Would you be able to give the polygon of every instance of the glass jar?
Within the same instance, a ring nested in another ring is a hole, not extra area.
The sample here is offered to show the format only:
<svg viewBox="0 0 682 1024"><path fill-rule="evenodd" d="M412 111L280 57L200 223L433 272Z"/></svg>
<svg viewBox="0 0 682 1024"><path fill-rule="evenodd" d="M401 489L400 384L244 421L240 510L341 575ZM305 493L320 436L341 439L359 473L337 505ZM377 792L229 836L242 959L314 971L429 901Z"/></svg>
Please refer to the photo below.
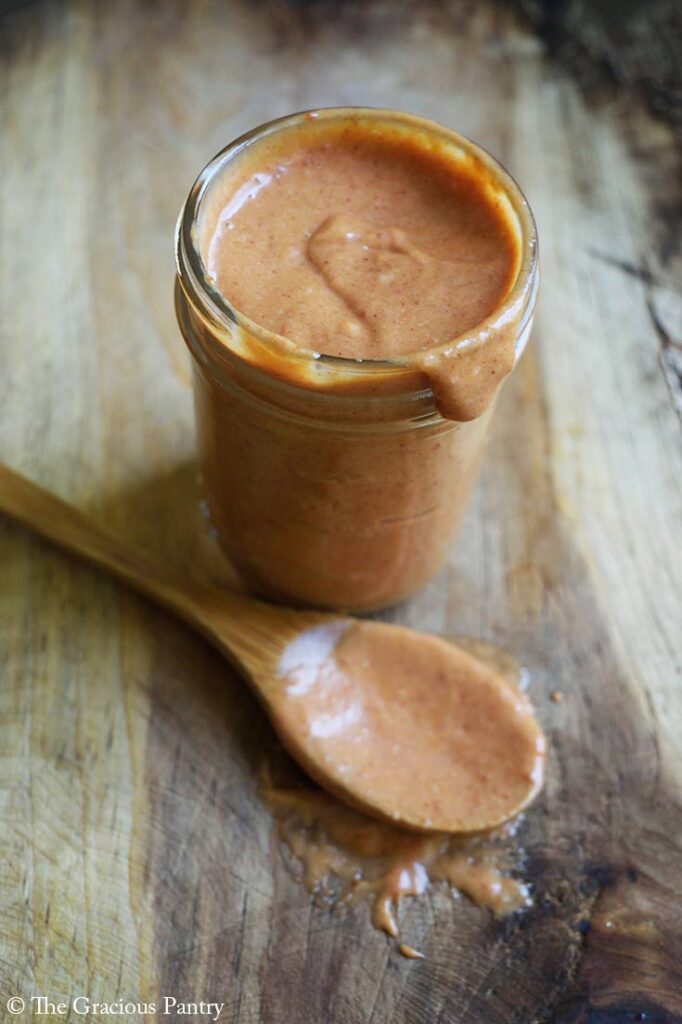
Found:
<svg viewBox="0 0 682 1024"><path fill-rule="evenodd" d="M209 278L201 248L201 222L217 201L216 181L224 185L232 164L244 150L274 132L293 130L305 118L364 118L395 122L408 130L439 134L491 170L519 230L521 260L515 284L488 324L488 331L512 322L518 358L529 334L537 289L537 243L532 215L517 185L495 161L468 140L427 120L389 111L337 108L296 115L263 125L234 142L214 158L200 174L181 213L177 231L176 309L180 328L192 354L199 465L211 520L223 547L248 586L262 596L284 602L353 611L372 610L398 602L423 585L439 569L461 519L477 472L497 397L478 418L459 423L441 416L427 377L404 361L355 360L321 355L284 344L230 306Z"/></svg>

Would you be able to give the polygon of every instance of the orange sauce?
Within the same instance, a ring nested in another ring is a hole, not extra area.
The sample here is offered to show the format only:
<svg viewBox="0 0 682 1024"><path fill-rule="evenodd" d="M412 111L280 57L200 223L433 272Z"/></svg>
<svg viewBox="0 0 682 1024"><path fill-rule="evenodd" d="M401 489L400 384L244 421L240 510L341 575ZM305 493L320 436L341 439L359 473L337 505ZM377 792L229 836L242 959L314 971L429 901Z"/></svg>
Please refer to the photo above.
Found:
<svg viewBox="0 0 682 1024"><path fill-rule="evenodd" d="M516 825L507 825L484 836L467 837L444 834L418 834L369 818L338 802L322 791L309 788L279 788L269 783L263 788L263 798L275 817L279 837L294 856L300 867L304 884L321 904L341 907L369 902L372 924L394 938L399 937L398 907L405 897L421 897L436 883L446 883L498 917L530 906L532 901L527 884L512 873L517 853L512 842Z"/></svg>
<svg viewBox="0 0 682 1024"><path fill-rule="evenodd" d="M285 647L277 667L283 686L272 716L282 740L310 775L332 793L354 806L400 825L433 832L472 833L494 828L513 817L532 801L542 785L546 743L527 696L508 684L508 679L479 658L440 637L424 634L394 624L341 619L300 633Z"/></svg>

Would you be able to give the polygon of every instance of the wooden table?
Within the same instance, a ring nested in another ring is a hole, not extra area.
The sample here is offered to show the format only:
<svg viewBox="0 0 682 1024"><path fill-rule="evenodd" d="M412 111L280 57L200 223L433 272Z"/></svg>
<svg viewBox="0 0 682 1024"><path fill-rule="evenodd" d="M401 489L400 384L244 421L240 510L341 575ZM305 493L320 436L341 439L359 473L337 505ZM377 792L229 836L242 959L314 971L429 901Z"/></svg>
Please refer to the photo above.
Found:
<svg viewBox="0 0 682 1024"><path fill-rule="evenodd" d="M323 5L233 2L88 4L84 1L27 5L5 18L2 59L0 456L182 572L226 581L231 575L208 539L198 512L188 360L172 311L172 237L176 213L198 169L242 129L294 109L347 102L400 107L441 120L489 147L521 182L538 216L544 284L532 344L504 394L483 475L457 546L437 580L389 617L433 632L469 634L514 651L531 670L533 698L552 744L547 787L522 830L537 901L527 916L502 923L444 891L404 908L403 935L428 954L424 962L407 961L369 924L366 906L340 915L314 908L272 838L271 819L259 800L256 770L272 734L253 700L216 652L170 616L7 521L0 522L0 901L0 1017L11 1020L3 1005L9 996L160 1002L161 997L224 1002L221 1022L291 1024L681 1021L682 1017L682 691L680 687L682 537L680 226L674 200L679 165L671 132L626 97L584 94L566 73L546 62L534 37L500 7L484 3Z"/></svg>

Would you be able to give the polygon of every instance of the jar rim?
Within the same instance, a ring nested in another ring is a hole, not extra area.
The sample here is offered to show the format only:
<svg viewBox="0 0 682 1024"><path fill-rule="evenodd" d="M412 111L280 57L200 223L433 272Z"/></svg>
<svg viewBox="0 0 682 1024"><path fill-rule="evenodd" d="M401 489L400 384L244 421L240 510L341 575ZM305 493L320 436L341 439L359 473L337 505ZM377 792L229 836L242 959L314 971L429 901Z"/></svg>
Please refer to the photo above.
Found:
<svg viewBox="0 0 682 1024"><path fill-rule="evenodd" d="M374 376L404 372L409 364L401 357L378 359L339 356L323 353L301 346L259 324L233 305L218 289L201 255L196 228L202 204L212 184L227 165L248 147L278 132L312 119L323 121L357 118L392 123L434 134L479 161L503 189L519 222L521 236L519 265L514 283L503 300L485 319L455 338L449 338L433 348L460 342L489 326L502 322L517 309L526 292L535 293L538 250L537 229L531 209L519 185L502 164L482 147L465 136L430 119L393 109L358 106L312 108L283 116L254 127L231 142L214 156L199 173L179 214L175 234L175 256L177 273L183 288L199 313L228 349L236 325L274 357L283 357L307 364L314 363L316 371L326 369L349 376L360 374Z"/></svg>

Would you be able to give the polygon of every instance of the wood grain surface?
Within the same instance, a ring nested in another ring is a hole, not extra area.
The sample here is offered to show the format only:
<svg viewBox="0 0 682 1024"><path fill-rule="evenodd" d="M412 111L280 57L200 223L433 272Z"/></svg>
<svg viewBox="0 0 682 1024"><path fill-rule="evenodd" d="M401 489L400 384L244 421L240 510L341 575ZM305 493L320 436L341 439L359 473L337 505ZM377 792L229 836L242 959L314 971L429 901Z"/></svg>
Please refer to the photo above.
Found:
<svg viewBox="0 0 682 1024"><path fill-rule="evenodd" d="M0 524L0 1020L30 1020L4 1009L9 996L160 1002L162 997L223 1002L222 1024L481 1024L682 1022L682 690L680 686L682 523L682 311L678 157L672 134L628 97L583 94L567 73L547 62L534 36L501 7L486 2L326 4L224 2L68 3L23 4L3 17L0 78L0 218L1 274L0 457L176 569L220 583L232 577L205 531L198 507L188 358L174 321L172 239L175 217L197 170L226 142L255 123L299 108L340 103L394 106L439 119L488 147L522 183L539 221L543 282L533 341L503 396L487 461L463 531L438 579L389 618L437 633L468 634L511 650L530 668L534 701L552 744L547 788L522 829L537 902L528 915L502 923L444 891L403 908L403 936L428 955L421 963L401 959L385 937L371 928L366 906L339 915L313 907L272 836L272 820L259 799L256 772L273 737L256 703L219 655L169 615L8 522ZM135 1022L165 1018L136 1011L117 1018Z"/></svg>

